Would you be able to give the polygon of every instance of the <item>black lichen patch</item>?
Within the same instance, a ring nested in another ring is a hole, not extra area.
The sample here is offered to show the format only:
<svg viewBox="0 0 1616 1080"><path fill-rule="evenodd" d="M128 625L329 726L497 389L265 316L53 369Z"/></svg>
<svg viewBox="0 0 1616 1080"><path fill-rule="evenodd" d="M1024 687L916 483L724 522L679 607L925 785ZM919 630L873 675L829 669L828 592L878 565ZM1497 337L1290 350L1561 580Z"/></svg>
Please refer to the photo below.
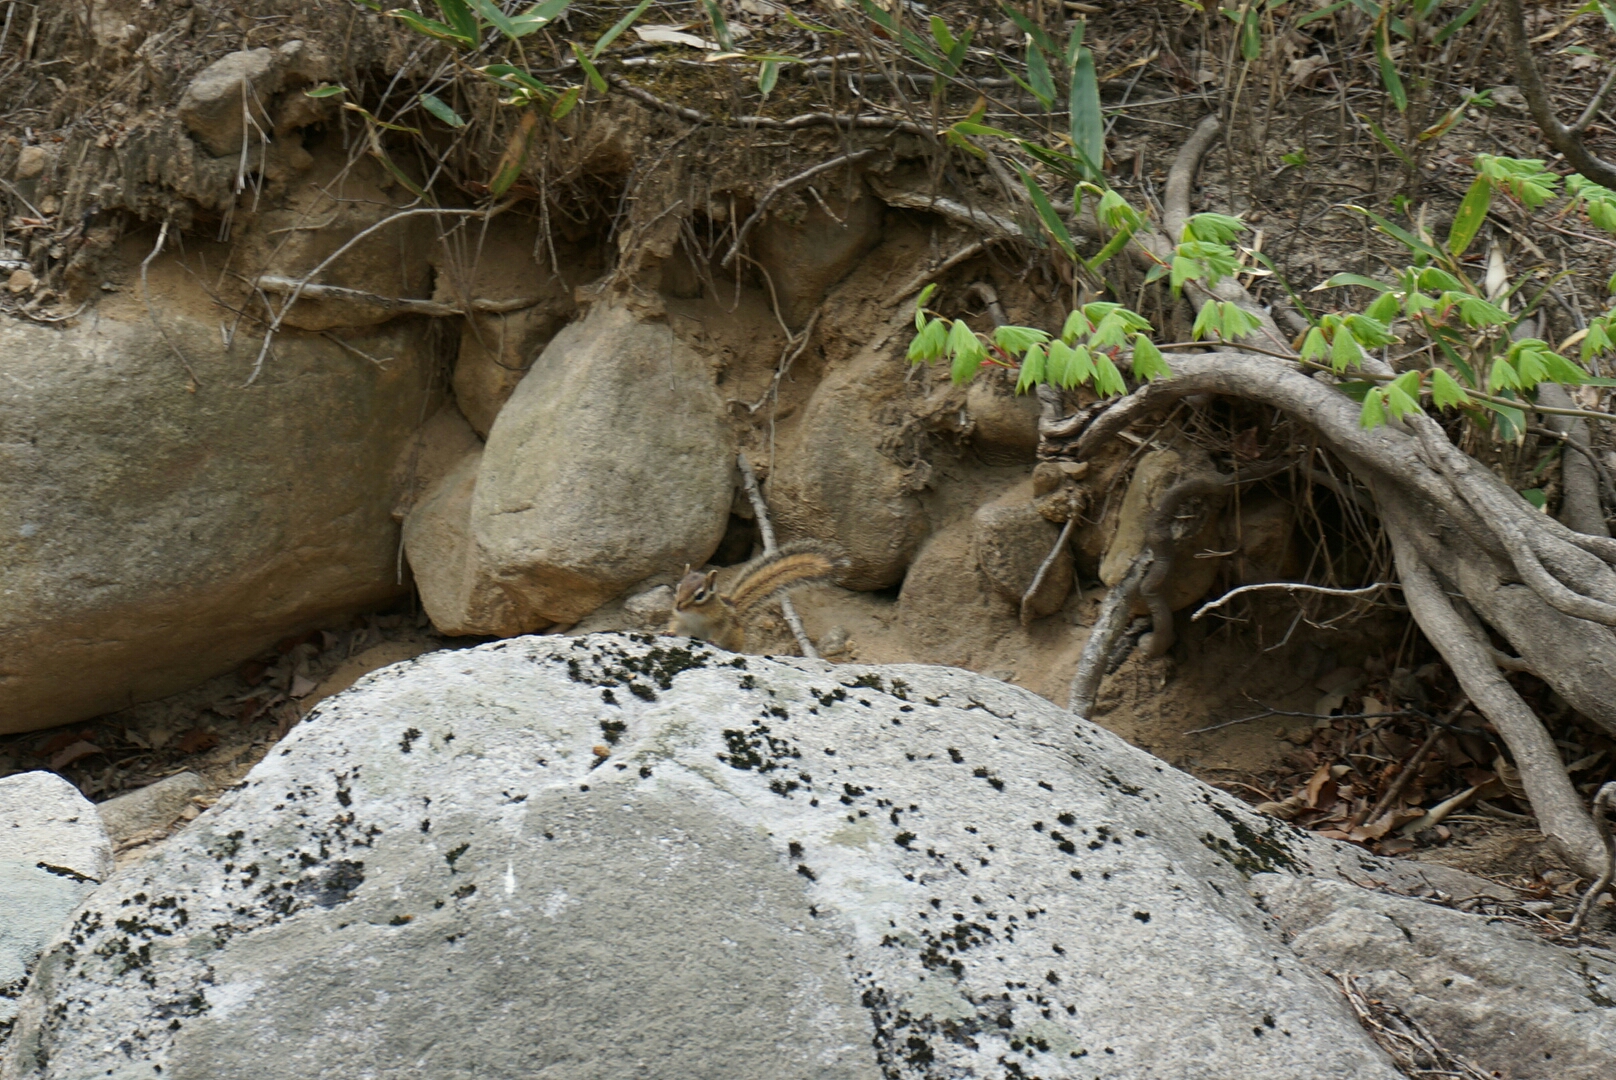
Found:
<svg viewBox="0 0 1616 1080"><path fill-rule="evenodd" d="M801 750L788 740L774 735L769 727L760 719L755 719L747 730L725 729L722 734L729 752L716 755L722 763L739 770L755 770L763 774L790 766L790 759L801 759Z"/></svg>
<svg viewBox="0 0 1616 1080"><path fill-rule="evenodd" d="M1278 821L1266 828L1260 833L1252 828L1235 813L1208 795L1202 795L1203 801L1228 824L1234 836L1234 843L1209 832L1201 838L1201 843L1247 876L1257 873L1276 872L1281 869L1299 873L1303 868L1278 836Z"/></svg>
<svg viewBox="0 0 1616 1080"><path fill-rule="evenodd" d="M410 727L402 735L399 746L401 753L408 754L411 752L414 742L421 738L423 733L414 727Z"/></svg>
<svg viewBox="0 0 1616 1080"><path fill-rule="evenodd" d="M822 693L814 687L809 688L809 694L817 699L820 706L827 708L838 702L849 699L845 689L838 685L835 689Z"/></svg>
<svg viewBox="0 0 1616 1080"><path fill-rule="evenodd" d="M990 772L985 766L979 766L973 770L973 776L984 780L997 791L1002 791L1006 788L1004 781Z"/></svg>
<svg viewBox="0 0 1616 1080"><path fill-rule="evenodd" d="M1043 1038L1015 1033L1009 994L979 998L962 988L963 995L973 1006L976 1014L962 1018L939 1020L928 1014L916 1015L893 1003L890 993L868 972L855 979L861 988L861 1002L871 1019L877 1064L885 1080L898 1080L902 1077L923 1077L927 1080L949 1080L962 1073L942 1071L944 1055L950 1045L972 1052L983 1052L985 1043L998 1043L1030 1058L1037 1052L1049 1053L1049 1045ZM1006 1076L1037 1080L1020 1065L1002 1055L998 1060L1006 1070ZM1046 1006L1052 1002L1036 993L1028 998Z"/></svg>
<svg viewBox="0 0 1616 1080"><path fill-rule="evenodd" d="M1102 774L1106 785L1126 795L1137 797L1144 797L1143 789L1137 786L1126 783L1116 776L1114 772L1108 768L1102 768Z"/></svg>
<svg viewBox="0 0 1616 1080"><path fill-rule="evenodd" d="M626 722L602 720L598 724L608 745L615 746L619 744L627 728Z"/></svg>
<svg viewBox="0 0 1616 1080"><path fill-rule="evenodd" d="M320 907L328 909L352 899L352 895L364 881L364 862L352 860L336 860L326 865L311 869L297 884L295 891L297 895L310 901Z"/></svg>

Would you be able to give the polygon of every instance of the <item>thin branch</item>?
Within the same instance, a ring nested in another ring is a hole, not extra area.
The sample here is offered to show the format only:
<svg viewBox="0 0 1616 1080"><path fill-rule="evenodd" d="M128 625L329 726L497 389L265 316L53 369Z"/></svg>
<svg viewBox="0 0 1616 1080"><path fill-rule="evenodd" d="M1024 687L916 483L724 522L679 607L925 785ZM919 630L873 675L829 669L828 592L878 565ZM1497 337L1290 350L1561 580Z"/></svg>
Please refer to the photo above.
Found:
<svg viewBox="0 0 1616 1080"><path fill-rule="evenodd" d="M772 554L777 548L775 536L754 470L744 450L739 450L736 460L742 476L744 489L754 509L764 547L765 554ZM780 603L785 619L792 631L804 656L817 659L819 655L804 627L789 596L781 596Z"/></svg>
<svg viewBox="0 0 1616 1080"><path fill-rule="evenodd" d="M434 317L453 317L468 314L464 307L430 300L387 296L344 287L312 284L278 275L260 275L251 284L266 292L284 296L295 294L301 299L380 308L402 314L416 314ZM483 313L504 314L536 306L541 297L502 300L472 299L469 303L470 310Z"/></svg>
<svg viewBox="0 0 1616 1080"><path fill-rule="evenodd" d="M188 373L191 381L191 389L193 393L201 384L192 366L185 355L174 341L156 314L150 295L148 281L148 271L150 265L161 251L165 243L170 224L170 218L165 216L153 248L140 265L140 278L142 295L150 320Z"/></svg>
<svg viewBox="0 0 1616 1080"><path fill-rule="evenodd" d="M779 386L795 361L807 347L823 310L823 304L813 312L802 330L788 340L787 352L783 355L771 380L770 386L756 402L748 406L748 413L755 414L778 390Z"/></svg>
<svg viewBox="0 0 1616 1080"><path fill-rule="evenodd" d="M1427 756L1446 732L1445 728L1471 705L1467 697L1461 696L1459 701L1444 718L1445 723L1435 725L1422 745L1403 763L1401 771L1394 781L1383 793L1372 808L1361 809L1351 816L1344 831L1350 831L1368 821L1376 820L1390 807L1397 802Z"/></svg>
<svg viewBox="0 0 1616 1080"><path fill-rule="evenodd" d="M983 252L993 240L975 241L965 246L935 267L915 276L899 290L895 292L885 301L883 306L890 307L919 291L930 280Z"/></svg>
<svg viewBox="0 0 1616 1080"><path fill-rule="evenodd" d="M774 185L762 196L753 212L741 226L731 247L719 265L724 268L729 267L752 229L762 217L774 198L795 186L805 182L820 174L835 168L855 163L881 152L876 148L868 148L825 161Z"/></svg>
<svg viewBox="0 0 1616 1080"><path fill-rule="evenodd" d="M1551 96L1536 65L1526 33L1521 0L1501 0L1503 27L1516 78L1534 121L1551 147L1562 154L1575 170L1594 182L1607 187L1616 187L1616 167L1592 154L1583 143L1580 129L1566 128L1554 114Z"/></svg>
<svg viewBox="0 0 1616 1080"><path fill-rule="evenodd" d="M1616 68L1613 69L1603 84L1590 101L1582 114L1569 130L1579 136L1587 131L1599 112L1603 107L1612 89L1616 87Z"/></svg>
<svg viewBox="0 0 1616 1080"><path fill-rule="evenodd" d="M1616 810L1616 781L1604 783L1592 801L1592 817L1605 846L1605 863L1603 871L1581 900L1568 930L1568 934L1578 934L1595 899L1610 886L1616 875L1616 843L1607 814Z"/></svg>
<svg viewBox="0 0 1616 1080"><path fill-rule="evenodd" d="M917 123L882 116L833 114L826 112L805 113L784 120L762 116L750 115L720 119L691 108L670 103L616 75L607 75L607 80L628 96L652 107L693 123L778 130L794 130L818 126L828 126L843 129L861 128L887 129L925 136L933 134Z"/></svg>
<svg viewBox="0 0 1616 1080"><path fill-rule="evenodd" d="M1347 714L1343 713L1323 714L1319 713L1266 708L1261 712L1204 727L1180 732L1184 735L1205 733L1265 718L1278 717L1322 720L1355 719L1388 719L1406 716L1418 716L1429 719L1422 710L1411 708L1370 713Z"/></svg>
<svg viewBox="0 0 1616 1080"><path fill-rule="evenodd" d="M1396 585L1390 582L1377 582L1364 587L1352 589L1331 588L1296 582L1272 582L1247 585L1232 589L1216 600L1203 605L1191 617L1191 621L1197 621L1209 612L1225 605L1241 594L1258 590L1283 589L1290 592L1301 591L1337 596L1360 596Z"/></svg>
<svg viewBox="0 0 1616 1080"><path fill-rule="evenodd" d="M1055 543L1038 568L1031 583L1021 598L1019 615L1021 624L1025 626L1032 622L1032 600L1042 585L1047 573L1067 544L1079 515L1074 513L1068 517Z"/></svg>
<svg viewBox="0 0 1616 1080"><path fill-rule="evenodd" d="M402 211L388 216L357 233L299 279L296 285L269 323L251 373L244 386L251 386L259 375L275 335L285 318L313 278L368 235L393 222L409 217L428 215L461 216L495 215L505 208L501 205L484 210L472 209L419 208Z"/></svg>

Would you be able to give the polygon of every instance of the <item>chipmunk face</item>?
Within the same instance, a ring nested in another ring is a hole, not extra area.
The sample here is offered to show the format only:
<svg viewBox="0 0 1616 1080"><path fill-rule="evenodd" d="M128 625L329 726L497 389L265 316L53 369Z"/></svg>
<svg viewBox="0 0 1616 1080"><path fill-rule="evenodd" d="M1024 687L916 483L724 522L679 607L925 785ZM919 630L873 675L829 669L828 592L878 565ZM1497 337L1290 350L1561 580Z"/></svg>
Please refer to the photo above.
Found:
<svg viewBox="0 0 1616 1080"><path fill-rule="evenodd" d="M675 607L680 610L704 605L711 601L716 593L717 571L710 571L705 574L688 571L676 587Z"/></svg>

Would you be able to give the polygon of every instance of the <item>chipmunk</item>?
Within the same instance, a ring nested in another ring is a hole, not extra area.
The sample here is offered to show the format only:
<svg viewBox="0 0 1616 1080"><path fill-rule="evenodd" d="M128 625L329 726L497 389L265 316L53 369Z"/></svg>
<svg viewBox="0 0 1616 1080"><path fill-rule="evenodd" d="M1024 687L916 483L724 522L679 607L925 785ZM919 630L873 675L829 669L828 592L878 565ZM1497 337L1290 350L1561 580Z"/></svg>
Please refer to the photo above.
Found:
<svg viewBox="0 0 1616 1080"><path fill-rule="evenodd" d="M668 633L705 640L736 653L744 648L744 620L765 602L796 585L827 578L840 569L842 562L814 541L798 541L749 562L738 572L727 593L717 592L718 571L692 572L688 566L676 589L673 613Z"/></svg>

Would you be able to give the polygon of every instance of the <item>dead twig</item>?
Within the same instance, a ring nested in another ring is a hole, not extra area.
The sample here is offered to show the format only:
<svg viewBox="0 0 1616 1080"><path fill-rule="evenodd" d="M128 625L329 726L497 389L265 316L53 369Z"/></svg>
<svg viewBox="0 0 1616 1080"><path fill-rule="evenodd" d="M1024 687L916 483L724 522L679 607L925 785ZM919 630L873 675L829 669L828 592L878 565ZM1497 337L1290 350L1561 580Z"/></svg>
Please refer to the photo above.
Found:
<svg viewBox="0 0 1616 1080"><path fill-rule="evenodd" d="M754 471L745 451L741 449L736 458L742 477L744 489L754 509L766 555L777 551L777 545L764 500ZM781 596L780 603L785 619L805 657L818 658L818 654L799 617L789 596Z"/></svg>
<svg viewBox="0 0 1616 1080"><path fill-rule="evenodd" d="M433 317L452 317L468 314L467 308L430 300L387 296L344 287L312 284L277 275L260 275L251 284L265 292L284 296L296 293L300 299L366 306L404 314L418 314ZM503 300L471 299L468 306L470 310L481 313L504 314L534 306L540 302L540 297Z"/></svg>
<svg viewBox="0 0 1616 1080"><path fill-rule="evenodd" d="M150 265L161 251L165 243L170 223L170 217L165 217L153 248L140 265L140 278L142 295L150 320L186 370L191 381L190 391L194 393L201 384L190 362L174 341L158 317L150 296L148 281L148 270Z"/></svg>
<svg viewBox="0 0 1616 1080"><path fill-rule="evenodd" d="M985 251L988 244L997 241L991 240L973 242L965 246L935 267L915 276L899 290L895 292L884 302L884 306L891 307L917 292L930 280Z"/></svg>
<svg viewBox="0 0 1616 1080"><path fill-rule="evenodd" d="M1349 820L1344 831L1350 831L1368 821L1376 820L1390 807L1396 803L1426 757L1445 733L1445 729L1470 705L1469 699L1461 695L1459 701L1444 718L1444 723L1435 725L1425 741L1402 765L1402 771L1371 808L1360 810L1354 813Z"/></svg>
<svg viewBox="0 0 1616 1080"><path fill-rule="evenodd" d="M1576 125L1569 127L1561 123L1555 114L1550 92L1545 85L1534 59L1524 24L1524 15L1520 0L1501 0L1503 28L1516 78L1534 121L1551 147L1563 155L1575 170L1594 182L1607 187L1616 187L1616 167L1593 154L1583 143L1582 135L1591 119L1589 112L1597 113L1599 105L1612 88L1612 82L1607 80Z"/></svg>
<svg viewBox="0 0 1616 1080"><path fill-rule="evenodd" d="M759 200L757 206L738 231L730 249L721 262L721 267L728 268L732 263L751 230L763 216L773 199L793 187L829 170L861 161L879 152L877 148L868 148L825 161L778 183L769 189Z"/></svg>
<svg viewBox="0 0 1616 1080"><path fill-rule="evenodd" d="M1078 517L1074 512L1066 521L1054 545L1041 563L1030 584L1021 598L1019 616L1021 624L1026 627L1033 620L1031 602L1041 586L1048 571L1068 542Z"/></svg>
<svg viewBox="0 0 1616 1080"><path fill-rule="evenodd" d="M1383 999L1371 999L1357 986L1356 979L1350 974L1326 972L1335 980L1359 1022L1375 1042L1391 1056L1402 1072L1411 1076L1440 1076L1466 1080L1492 1080L1494 1075L1446 1050L1413 1018Z"/></svg>
<svg viewBox="0 0 1616 1080"><path fill-rule="evenodd" d="M416 208L395 213L361 230L299 279L269 323L251 373L244 386L251 386L260 374L274 337L290 310L317 275L363 239L385 226L405 218L427 215L458 216L463 217L484 215L491 217L503 210L507 204L486 209Z"/></svg>
<svg viewBox="0 0 1616 1080"><path fill-rule="evenodd" d="M756 402L748 406L749 413L754 414L777 392L780 384L797 358L806 348L809 343L823 309L823 304L812 313L803 330L788 341L788 350L782 357L768 389Z"/></svg>
<svg viewBox="0 0 1616 1080"><path fill-rule="evenodd" d="M670 103L616 75L608 75L607 80L626 95L652 107L694 123L736 127L791 130L820 126L828 126L843 129L862 128L888 129L929 137L933 133L915 122L880 116L834 114L827 112L807 113L784 119L753 115L745 115L722 120L691 108Z"/></svg>
<svg viewBox="0 0 1616 1080"><path fill-rule="evenodd" d="M1567 933L1573 935L1580 933L1593 902L1601 893L1610 888L1616 875L1616 837L1613 837L1611 825L1606 815L1616 809L1616 781L1604 783L1592 801L1592 818L1604 844L1605 850L1605 865L1603 871L1583 897L1568 928Z"/></svg>
<svg viewBox="0 0 1616 1080"><path fill-rule="evenodd" d="M1240 586L1224 594L1216 600L1203 605L1191 617L1191 621L1198 621L1207 613L1223 606L1241 594L1258 590L1283 589L1289 592L1303 591L1334 596L1359 596L1396 585L1390 582L1377 582L1365 587L1350 589L1332 588L1297 582L1271 582Z"/></svg>

